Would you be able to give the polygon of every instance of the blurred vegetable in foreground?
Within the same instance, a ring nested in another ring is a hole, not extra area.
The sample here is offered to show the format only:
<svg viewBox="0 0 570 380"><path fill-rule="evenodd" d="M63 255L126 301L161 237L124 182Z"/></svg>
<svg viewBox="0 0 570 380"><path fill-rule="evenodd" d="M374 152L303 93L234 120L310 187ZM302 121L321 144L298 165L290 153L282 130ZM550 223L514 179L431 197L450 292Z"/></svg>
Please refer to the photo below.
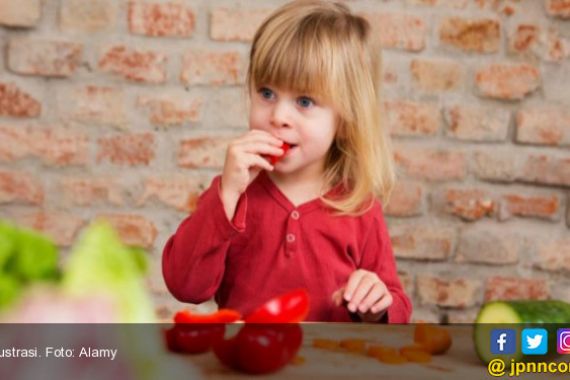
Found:
<svg viewBox="0 0 570 380"><path fill-rule="evenodd" d="M33 231L15 227L4 221L0 221L0 310L5 309L14 303L28 285L37 282L56 282L59 278L59 272L57 268L58 253L55 245L45 236Z"/></svg>
<svg viewBox="0 0 570 380"><path fill-rule="evenodd" d="M8 223L0 221L0 312L7 312L9 307L12 315L7 319L31 322L87 322L91 321L128 323L133 322L155 322L156 318L151 300L143 280L147 268L145 252L141 249L126 247L112 227L103 220L96 220L85 229L72 247L62 271L58 271L58 252L56 246L47 238L35 232L12 226ZM87 301L92 301L101 305L99 315L89 315L73 312L74 306L82 304ZM36 310L42 308L45 313L35 313L37 319L30 319L25 310ZM61 306L49 308L49 304ZM17 317L19 310L21 315Z"/></svg>
<svg viewBox="0 0 570 380"><path fill-rule="evenodd" d="M75 296L100 295L107 297L113 300L118 311L119 322L155 322L155 315L151 300L148 295L142 278L146 269L146 258L142 250L129 248L122 244L118 236L109 224L103 221L95 221L85 230L77 243L73 247L65 269L62 286L65 292Z"/></svg>

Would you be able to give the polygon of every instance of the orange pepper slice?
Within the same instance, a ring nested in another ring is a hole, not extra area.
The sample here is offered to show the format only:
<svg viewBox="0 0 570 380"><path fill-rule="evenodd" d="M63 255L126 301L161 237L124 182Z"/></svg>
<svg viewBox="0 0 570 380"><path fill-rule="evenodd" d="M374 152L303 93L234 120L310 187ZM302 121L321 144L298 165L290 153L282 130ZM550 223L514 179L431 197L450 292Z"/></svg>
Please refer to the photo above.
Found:
<svg viewBox="0 0 570 380"><path fill-rule="evenodd" d="M448 331L440 327L427 324L418 324L415 329L414 336L414 341L424 347L427 352L436 355L443 354L451 347L452 341L451 337Z"/></svg>
<svg viewBox="0 0 570 380"><path fill-rule="evenodd" d="M412 346L405 346L400 349L400 354L404 357L410 362L423 363L427 363L432 361L432 355L428 352L427 352L423 346L414 345Z"/></svg>
<svg viewBox="0 0 570 380"><path fill-rule="evenodd" d="M366 351L366 344L364 340L360 339L345 339L340 342L340 347L350 352L356 353L360 353L364 354Z"/></svg>

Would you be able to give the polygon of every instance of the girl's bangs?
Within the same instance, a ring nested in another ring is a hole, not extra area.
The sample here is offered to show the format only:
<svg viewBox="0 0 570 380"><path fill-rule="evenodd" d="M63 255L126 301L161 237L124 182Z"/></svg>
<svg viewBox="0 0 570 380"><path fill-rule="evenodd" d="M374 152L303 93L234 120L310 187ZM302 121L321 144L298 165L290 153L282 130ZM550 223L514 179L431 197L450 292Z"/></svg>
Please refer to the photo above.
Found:
<svg viewBox="0 0 570 380"><path fill-rule="evenodd" d="M293 92L313 97L327 103L332 103L332 93L336 76L332 69L336 65L332 62L326 61L324 57L335 57L335 54L326 53L321 50L329 49L329 44L321 44L317 38L310 39L306 33L303 37L298 30L293 37L284 42L275 40L271 44L267 41L260 42L251 61L251 72L250 85L257 89L263 85L270 85Z"/></svg>

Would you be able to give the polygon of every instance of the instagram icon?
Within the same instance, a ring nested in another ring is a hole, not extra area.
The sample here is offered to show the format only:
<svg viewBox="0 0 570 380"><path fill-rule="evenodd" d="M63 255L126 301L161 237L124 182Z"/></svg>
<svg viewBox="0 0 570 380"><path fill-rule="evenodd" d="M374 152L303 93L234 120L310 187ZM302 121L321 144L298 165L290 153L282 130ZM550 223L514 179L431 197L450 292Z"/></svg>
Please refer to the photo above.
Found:
<svg viewBox="0 0 570 380"><path fill-rule="evenodd" d="M557 330L557 350L559 354L570 354L570 329L566 328L561 328Z"/></svg>

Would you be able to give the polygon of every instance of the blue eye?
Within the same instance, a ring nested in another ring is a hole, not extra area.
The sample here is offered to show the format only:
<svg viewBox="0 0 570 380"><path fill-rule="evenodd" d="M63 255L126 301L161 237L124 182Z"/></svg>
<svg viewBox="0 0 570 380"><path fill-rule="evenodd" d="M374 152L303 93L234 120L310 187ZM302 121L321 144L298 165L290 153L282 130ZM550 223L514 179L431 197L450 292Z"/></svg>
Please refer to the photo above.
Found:
<svg viewBox="0 0 570 380"><path fill-rule="evenodd" d="M307 108L314 104L314 102L311 98L307 97L300 97L298 100L300 105L305 108Z"/></svg>
<svg viewBox="0 0 570 380"><path fill-rule="evenodd" d="M270 99L273 93L270 89L263 87L261 88L260 88L259 92L263 98L268 99Z"/></svg>

